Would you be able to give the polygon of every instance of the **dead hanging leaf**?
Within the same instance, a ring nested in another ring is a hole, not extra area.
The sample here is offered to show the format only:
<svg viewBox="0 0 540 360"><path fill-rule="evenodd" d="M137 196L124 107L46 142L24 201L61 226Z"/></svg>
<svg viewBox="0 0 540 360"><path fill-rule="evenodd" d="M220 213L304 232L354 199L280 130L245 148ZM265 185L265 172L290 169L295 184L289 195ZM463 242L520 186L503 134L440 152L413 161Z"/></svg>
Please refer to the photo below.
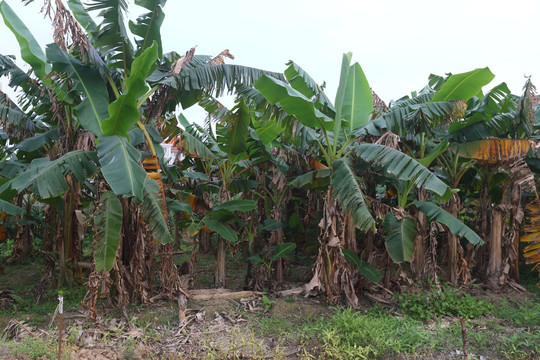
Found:
<svg viewBox="0 0 540 360"><path fill-rule="evenodd" d="M524 157L535 144L535 142L527 139L485 139L481 140L458 144L451 147L451 150L463 157L478 160L480 164L487 165L493 165L515 159Z"/></svg>
<svg viewBox="0 0 540 360"><path fill-rule="evenodd" d="M528 244L523 250L523 256L528 264L534 264L533 270L540 267L540 200L538 200L526 206L527 213L526 214L526 224L522 231L528 233L521 237L520 241ZM536 285L540 288L540 282Z"/></svg>
<svg viewBox="0 0 540 360"><path fill-rule="evenodd" d="M400 137L396 134L390 131L388 131L381 135L375 142L375 144L380 144L395 149L400 150L399 143L400 141Z"/></svg>
<svg viewBox="0 0 540 360"><path fill-rule="evenodd" d="M453 102L454 106L451 114L450 117L452 121L456 121L456 120L464 117L467 109L467 103L463 100L455 100L451 102Z"/></svg>
<svg viewBox="0 0 540 360"><path fill-rule="evenodd" d="M388 107L382 99L372 90L373 104L373 108L374 110L371 117L371 120L373 120L378 116L383 113L387 112L389 109Z"/></svg>
<svg viewBox="0 0 540 360"><path fill-rule="evenodd" d="M211 65L216 65L223 64L225 63L224 58L225 57L234 60L234 56L230 53L228 49L225 49L219 54L211 60L210 60L208 64Z"/></svg>
<svg viewBox="0 0 540 360"><path fill-rule="evenodd" d="M177 75L178 74L184 69L187 64L189 64L193 58L196 47L196 46L188 50L185 55L176 61L172 66L172 72Z"/></svg>

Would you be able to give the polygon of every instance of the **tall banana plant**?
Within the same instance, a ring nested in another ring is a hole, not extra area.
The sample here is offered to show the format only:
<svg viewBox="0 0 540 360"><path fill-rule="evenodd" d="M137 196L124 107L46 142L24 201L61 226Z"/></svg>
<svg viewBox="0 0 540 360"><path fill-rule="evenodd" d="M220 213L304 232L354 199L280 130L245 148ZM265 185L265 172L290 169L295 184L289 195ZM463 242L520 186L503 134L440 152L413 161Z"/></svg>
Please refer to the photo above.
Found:
<svg viewBox="0 0 540 360"><path fill-rule="evenodd" d="M127 3L123 0L91 1L85 6L78 0L69 0L67 4L72 13L60 1L56 2L57 11L73 29L79 29L69 39L48 45L44 52L27 28L5 1L0 2L0 11L5 22L15 35L20 45L23 60L29 64L37 83L55 96L59 105L67 112L68 127L75 131L87 130L96 138L96 151L85 152L117 197L129 197L144 205L149 212L145 218L151 222L150 227L154 236L163 243L171 242L162 190L140 165L144 154L134 145L140 131L146 142L145 147L154 159L159 151L157 145L159 137L152 125L153 121L182 102L188 103L188 99L197 99L201 94L210 92L221 93L225 88L232 92L238 84L250 84L263 73L279 77L278 74L242 66L212 65L210 57L180 57L174 53L163 55L160 37L160 26L163 20L165 0L136 0L135 4L149 11L125 25ZM39 194L46 197L58 196L66 188L59 177L44 180L55 192L44 191ZM174 96L160 99L168 105L156 114L154 103L160 101L159 95L164 86L171 88ZM62 164L62 172L67 173L75 170ZM115 257L115 251L106 252L109 257ZM92 175L78 172L79 178ZM90 16L91 12L99 12L98 17ZM131 33L135 38L135 45L130 41ZM35 172L37 168L33 166L29 170ZM59 161L55 166L60 169Z"/></svg>
<svg viewBox="0 0 540 360"><path fill-rule="evenodd" d="M146 84L146 79L154 70L160 47L157 41L140 48L136 55L122 65L124 71L120 74L113 69L117 61L112 61L107 68L103 59L98 65L83 61L63 49L56 43L48 45L44 52L23 23L5 2L1 2L0 8L4 21L16 36L21 46L22 57L31 67L38 81L53 94L66 113L68 129L74 133L83 129L95 135L98 151L70 151L52 163L46 159L39 159L30 164L29 169L11 181L10 186L18 191L31 186L36 186L38 195L44 199L59 196L69 188L63 176L69 172L73 173L82 184L99 169L101 173L116 196L134 197L153 216L146 216L154 236L164 243L170 242L171 238L162 208L154 209L160 202L155 200L161 196L154 180L149 179L140 164L141 152L130 143L128 132L136 123L150 140L147 130L142 124L139 110L151 90ZM100 39L94 43L98 50L107 49L109 55L118 52L118 47L110 45L116 41L128 43L127 36L121 28L117 33L112 26L110 12L118 11L122 13L125 9L123 2L113 2L100 3L103 10L104 21L89 35L89 39ZM116 255L116 249L106 244L112 237L107 236L98 238L98 247L108 248L106 261L102 264L100 256L96 258L98 268L111 269L111 261ZM121 218L121 212L111 212L108 216ZM119 77L121 86L117 87L113 79ZM95 51L91 43L87 41L86 45L90 50ZM153 142L148 141L148 146L153 151ZM146 26L144 21L139 25L139 30ZM54 77L60 79L55 83L51 82ZM79 7L79 16L84 9ZM131 55L128 50L123 56ZM106 33L110 42L105 41ZM122 28L123 24L115 24ZM114 100L110 101L110 94Z"/></svg>
<svg viewBox="0 0 540 360"><path fill-rule="evenodd" d="M181 114L180 123L184 127L179 136L179 147L186 156L194 158L192 163L185 165L192 168L199 166L205 172L208 183L212 183L217 189L217 194L215 204L216 208L223 207L231 201L235 196L234 191L239 195L244 191L237 182L242 178L249 178L253 167L269 158L266 148L251 136L250 132L253 131L249 109L241 99L233 110L229 110L218 103L215 99L211 101L207 99L203 104L217 123L215 127L215 135L211 128L209 132L195 124L190 124ZM233 231L226 227L217 227L215 220L221 213L213 211L210 214L189 228L192 235L199 230L203 224L219 235L216 254L216 264L215 287L225 287L225 253L227 243L236 243L239 238L227 236ZM256 206L252 200L242 200L253 205L250 209L245 208L240 211L252 210Z"/></svg>
<svg viewBox="0 0 540 360"><path fill-rule="evenodd" d="M485 235L489 240L489 250L487 278L489 285L496 288L513 281L519 281L518 260L518 253L523 216L522 201L522 192L537 193L531 170L526 162L528 154L536 152L536 144L533 139L535 118L531 102L534 95L534 87L529 78L525 84L522 96L512 95L504 83L495 87L482 98L472 102L470 111L468 111L468 120L449 129L449 138L456 142L450 147L456 154L464 158L474 160L490 180L496 172L504 176L506 184L499 199L494 202L498 205L492 206L489 197L481 198L481 210L491 212L482 217L489 223L484 225ZM488 192L489 182L485 182L483 194ZM532 219L526 222L533 223Z"/></svg>
<svg viewBox="0 0 540 360"><path fill-rule="evenodd" d="M448 198L452 193L449 187L421 164L402 152L383 146L365 143L357 144L356 139L362 127L369 126L370 116L373 110L372 94L366 78L358 62L351 65L352 54L348 53L343 55L339 86L334 104L331 103L321 89L306 72L297 65L291 62L285 73L287 81L277 80L264 76L255 82L254 86L269 102L296 118L304 134L303 138L315 147L318 158L328 169L325 173L329 178L326 194L319 238L320 246L314 277L306 287L308 291L325 291L328 300L334 303L338 301L342 292L346 294L348 303L354 306L359 304L352 281L351 270L343 255L344 240L343 235L343 211L350 214L355 225L360 229L366 231L374 228L375 223L367 205L359 175L355 170L354 161L358 157L386 166L388 172L405 181L413 181L414 186L426 188L443 198Z"/></svg>

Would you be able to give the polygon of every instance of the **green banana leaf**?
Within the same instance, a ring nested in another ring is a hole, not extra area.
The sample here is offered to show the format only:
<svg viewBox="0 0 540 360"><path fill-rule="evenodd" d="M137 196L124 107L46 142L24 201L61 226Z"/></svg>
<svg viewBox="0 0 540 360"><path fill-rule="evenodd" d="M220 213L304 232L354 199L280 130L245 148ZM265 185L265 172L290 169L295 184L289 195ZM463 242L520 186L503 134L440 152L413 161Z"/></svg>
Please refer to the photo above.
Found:
<svg viewBox="0 0 540 360"><path fill-rule="evenodd" d="M357 62L350 67L346 84L344 98L343 100L342 113L343 118L347 120L349 124L348 126L350 131L352 131L366 124L370 121L371 114L373 111L373 99L372 92L366 77L362 69Z"/></svg>
<svg viewBox="0 0 540 360"><path fill-rule="evenodd" d="M9 215L15 216L24 214L23 213L23 209L15 205L14 205L7 201L0 199L0 213L4 212Z"/></svg>
<svg viewBox="0 0 540 360"><path fill-rule="evenodd" d="M287 256L293 251L296 249L296 244L292 242L287 242L278 245L275 247L274 252L271 258L271 262L272 262L280 258L283 258Z"/></svg>
<svg viewBox="0 0 540 360"><path fill-rule="evenodd" d="M471 229L458 219L438 206L432 203L417 201L413 203L419 210L425 213L430 221L436 221L447 226L450 231L456 236L465 238L473 245L481 245L485 242Z"/></svg>
<svg viewBox="0 0 540 360"><path fill-rule="evenodd" d="M69 188L65 179L65 175L69 172L73 173L80 182L84 183L87 177L88 177L97 171L97 159L94 152L89 152L80 150L76 150L68 153L53 162L46 158L42 158L34 159L24 172L10 181L11 188L20 192L29 187L34 193L38 194L41 198L45 199L61 195Z"/></svg>
<svg viewBox="0 0 540 360"><path fill-rule="evenodd" d="M316 109L313 102L288 84L275 78L264 75L254 83L254 87L273 105L279 105L287 113L295 116L303 124L309 127L315 128L319 128L323 127L327 130L332 130L333 125L333 121L328 117Z"/></svg>
<svg viewBox="0 0 540 360"><path fill-rule="evenodd" d="M346 249L342 249L342 252L346 260L355 265L358 269L360 273L369 280L374 282L378 282L382 279L382 275L379 270L378 270L365 261L360 260L356 253Z"/></svg>
<svg viewBox="0 0 540 360"><path fill-rule="evenodd" d="M146 83L146 78L153 72L157 58L157 45L155 42L151 47L147 49L134 60L131 68L131 72L129 76L126 80L126 89L125 93L120 95L116 100L109 105L109 117L102 122L102 130L105 135L118 135L128 137L128 130L140 120L141 115L137 105L139 100L148 90Z"/></svg>
<svg viewBox="0 0 540 360"><path fill-rule="evenodd" d="M143 191L142 214L145 223L148 224L149 229L155 239L159 241L162 244L171 243L173 239L170 232L166 216L167 214L167 207L163 200L159 185L155 180L146 177L144 183Z"/></svg>
<svg viewBox="0 0 540 360"><path fill-rule="evenodd" d="M50 66L47 62L45 54L37 41L26 26L21 20L13 11L5 1L0 1L0 13L2 14L5 24L14 34L19 44L22 57L24 61L30 65L36 76L47 84L51 83L50 79L47 79L47 74L51 71Z"/></svg>
<svg viewBox="0 0 540 360"><path fill-rule="evenodd" d="M444 83L438 92L433 97L433 101L467 100L481 93L482 87L488 84L496 76L487 67L485 68L479 68L469 72L451 75Z"/></svg>
<svg viewBox="0 0 540 360"><path fill-rule="evenodd" d="M389 255L395 263L401 263L412 259L414 252L414 241L417 234L417 229L416 224L412 219L407 217L399 220L392 214L390 213L385 216L384 223L384 227L386 235L385 244Z"/></svg>
<svg viewBox="0 0 540 360"><path fill-rule="evenodd" d="M364 200L364 195L356 177L350 158L341 158L336 160L332 163L331 184L333 191L333 195L340 201L340 205L351 215L356 226L363 230L367 230L375 226L375 222Z"/></svg>
<svg viewBox="0 0 540 360"><path fill-rule="evenodd" d="M117 196L134 196L138 201L142 201L143 197L143 188L146 177L146 172L139 164L141 153L129 143L126 138L119 136L103 136L99 138L99 143L97 147L99 160L101 166L101 170L107 182Z"/></svg>
<svg viewBox="0 0 540 360"><path fill-rule="evenodd" d="M141 15L137 18L136 22L129 20L129 27L133 34L137 35L140 39L135 40L138 47L137 54L141 53L151 46L155 41L158 47L157 52L159 58L162 58L162 46L160 29L165 16L163 10L166 0L135 0L135 4L150 11Z"/></svg>
<svg viewBox="0 0 540 360"><path fill-rule="evenodd" d="M121 237L122 219L122 209L121 202L113 192L109 191L102 195L101 199L101 203L96 210L94 221L96 231L95 236L96 245L94 253L94 257L96 264L96 271L110 271L113 267Z"/></svg>
<svg viewBox="0 0 540 360"><path fill-rule="evenodd" d="M218 205L214 208L214 211L220 210L237 211L242 211L242 212L254 210L256 207L256 202L252 200L237 199L233 199L222 203Z"/></svg>
<svg viewBox="0 0 540 360"><path fill-rule="evenodd" d="M370 144L364 143L355 147L356 155L365 161L383 166L388 173L393 174L398 180L407 181L413 181L418 188L424 188L435 193L441 197L445 202L453 195L453 190L428 169L419 162L402 152L389 147L377 144Z"/></svg>
<svg viewBox="0 0 540 360"><path fill-rule="evenodd" d="M108 109L109 103L109 98L106 84L97 69L83 64L78 60L60 49L57 44L50 44L47 48L47 56L53 65L53 70L70 74L70 78L75 80L75 89L86 95L80 104L76 107L77 117L83 127L97 136L102 136L101 123L109 117Z"/></svg>
<svg viewBox="0 0 540 360"><path fill-rule="evenodd" d="M238 242L238 237L235 231L231 228L225 225L218 221L211 219L203 219L201 222L205 224L209 229L217 233L226 240L232 243Z"/></svg>

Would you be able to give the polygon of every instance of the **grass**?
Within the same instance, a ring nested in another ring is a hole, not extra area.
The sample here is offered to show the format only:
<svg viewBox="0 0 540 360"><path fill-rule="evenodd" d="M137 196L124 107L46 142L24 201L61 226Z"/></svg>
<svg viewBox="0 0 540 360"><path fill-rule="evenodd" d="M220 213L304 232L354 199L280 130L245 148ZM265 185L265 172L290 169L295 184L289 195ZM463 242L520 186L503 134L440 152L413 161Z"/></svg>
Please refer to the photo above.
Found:
<svg viewBox="0 0 540 360"><path fill-rule="evenodd" d="M421 323L413 319L403 319L397 318L383 311L358 312L348 308L341 308L328 320L322 319L309 328L305 335L318 334L320 355L326 358L355 359L373 359L400 354L413 354L422 353L422 348L430 346L432 341L429 332L423 328Z"/></svg>
<svg viewBox="0 0 540 360"><path fill-rule="evenodd" d="M330 319L320 319L314 323L308 324L301 329L302 333L301 338L305 346L317 339L313 350L319 358L362 359L389 359L397 356L429 358L438 354L450 358L454 350L463 350L461 323L456 317L436 320L429 324L409 316L402 318L391 315L388 311L376 308L365 311L356 311L345 308L338 308ZM518 320L520 325L513 322L509 323L493 316L498 310L512 311L504 304L493 306L493 314L466 321L466 327L469 353L500 359L516 359L531 360L540 358L540 323L531 321L531 327L523 327L524 323ZM535 313L534 308L525 312Z"/></svg>
<svg viewBox="0 0 540 360"><path fill-rule="evenodd" d="M398 311L413 318L424 321L437 318L444 316L459 317L470 319L477 318L492 311L492 305L486 301L477 299L466 293L446 285L439 288L432 288L426 291L421 289L417 289L407 290L403 293L395 295L395 300L398 305Z"/></svg>
<svg viewBox="0 0 540 360"><path fill-rule="evenodd" d="M232 326L226 331L199 335L189 353L164 353L155 358L179 359L184 358L218 359L229 358L291 358L286 356L294 351L297 359L381 359L450 358L463 348L459 316L465 317L469 353L497 359L531 360L540 358L540 292L532 288L532 294L511 293L507 295L484 293L477 287L470 293L443 285L441 289L413 290L396 296L396 307L389 309L373 306L358 310L341 307L330 308L316 300L291 297L280 299L267 294L259 304L265 311L246 311L238 301L223 301L189 302L189 307L206 311L205 324L210 324L216 313L231 312L240 315L245 321ZM128 307L129 322L143 333L138 338L125 337L126 329L107 328L104 337L98 340L101 346L111 346L125 358L140 358L141 348L154 349L167 342L177 332L178 318L176 303L163 303L158 306L133 305ZM48 323L57 305L57 290L47 293L41 304L36 304L33 297L33 287L40 279L40 263L33 261L6 267L6 274L0 277L0 287L11 290L18 303L15 308L0 310L0 327L3 320L13 317L27 321L31 326L44 328ZM56 340L46 337L41 339L25 338L15 341L0 338L0 356L9 355L33 359L44 358L54 359L56 355ZM78 308L86 290L83 285L63 288L66 311ZM66 353L78 346L84 346L77 338L77 333L92 324L66 325ZM244 263L231 264L230 280L239 282L244 270ZM119 319L123 316L119 309L111 309L107 316ZM202 266L211 266L209 258L205 261ZM150 350L147 359L157 355ZM532 283L526 277L522 277L526 283Z"/></svg>

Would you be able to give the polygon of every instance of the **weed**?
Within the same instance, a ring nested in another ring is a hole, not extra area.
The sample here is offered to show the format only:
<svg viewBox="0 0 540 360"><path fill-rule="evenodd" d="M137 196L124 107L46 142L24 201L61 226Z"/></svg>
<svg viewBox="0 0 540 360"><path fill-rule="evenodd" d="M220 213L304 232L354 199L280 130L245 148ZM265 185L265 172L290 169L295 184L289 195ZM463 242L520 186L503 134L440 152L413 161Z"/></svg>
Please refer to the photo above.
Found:
<svg viewBox="0 0 540 360"><path fill-rule="evenodd" d="M200 353L198 357L210 360L213 359L265 359L269 358L276 359L283 359L283 351L278 345L272 350L267 349L262 339L258 339L252 330L242 331L238 328L234 328L229 332L230 338L219 341L209 341L209 338L202 344L204 356Z"/></svg>
<svg viewBox="0 0 540 360"><path fill-rule="evenodd" d="M23 337L20 341L16 342L8 342L7 346L10 350L11 354L17 357L33 359L48 358L52 359L56 358L57 352L56 344L43 340L32 337Z"/></svg>
<svg viewBox="0 0 540 360"><path fill-rule="evenodd" d="M530 300L519 302L505 300L497 305L496 304L494 312L499 318L508 320L510 322L518 326L540 326L540 303Z"/></svg>
<svg viewBox="0 0 540 360"><path fill-rule="evenodd" d="M264 295L262 297L262 304L265 310L265 311L269 311L271 309L275 302L275 300L271 300L271 299Z"/></svg>
<svg viewBox="0 0 540 360"><path fill-rule="evenodd" d="M420 350L420 346L429 346L429 333L421 329L422 324L413 320L401 320L386 314L367 314L356 312L350 309L339 309L337 313L329 320L318 322L313 328L318 334L321 343L320 350L325 357L332 358L355 359L372 359L395 354L413 354Z"/></svg>
<svg viewBox="0 0 540 360"><path fill-rule="evenodd" d="M415 319L424 321L444 316L458 317L460 316L469 319L477 318L493 310L493 306L484 300L479 300L474 298L468 294L446 285L439 289L433 288L428 291L416 290L409 293L404 293L395 295L395 299L398 306L398 311Z"/></svg>

